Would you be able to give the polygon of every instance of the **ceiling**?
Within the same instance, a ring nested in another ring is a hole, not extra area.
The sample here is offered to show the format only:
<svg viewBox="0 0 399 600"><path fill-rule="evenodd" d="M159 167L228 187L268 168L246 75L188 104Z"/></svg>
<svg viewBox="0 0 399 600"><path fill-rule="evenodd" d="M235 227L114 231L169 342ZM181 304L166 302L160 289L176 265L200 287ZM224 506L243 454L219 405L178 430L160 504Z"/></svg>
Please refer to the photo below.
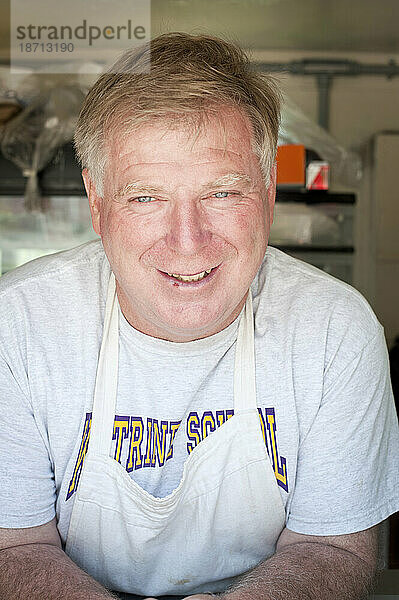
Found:
<svg viewBox="0 0 399 600"><path fill-rule="evenodd" d="M181 0L151 0L152 35L167 31L207 32L221 35L239 42L244 48L262 50L335 51L345 52L399 53L399 0ZM0 59L7 60L9 53L9 18L10 0L0 0ZM28 4L34 10L35 1L31 0ZM112 6L112 0L102 0L108 3Z"/></svg>
<svg viewBox="0 0 399 600"><path fill-rule="evenodd" d="M235 38L246 48L270 50L329 50L338 51L342 50L393 53L399 52L399 0L152 0L152 32L156 33L167 30L182 30L186 31L204 28L210 32L225 34Z"/></svg>

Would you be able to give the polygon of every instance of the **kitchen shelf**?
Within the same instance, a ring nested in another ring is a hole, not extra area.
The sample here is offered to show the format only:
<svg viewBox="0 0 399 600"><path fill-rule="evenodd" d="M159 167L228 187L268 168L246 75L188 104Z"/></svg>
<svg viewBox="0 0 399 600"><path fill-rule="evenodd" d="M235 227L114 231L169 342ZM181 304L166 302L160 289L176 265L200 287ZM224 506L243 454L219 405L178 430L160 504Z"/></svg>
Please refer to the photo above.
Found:
<svg viewBox="0 0 399 600"><path fill-rule="evenodd" d="M59 149L52 160L38 176L42 196L84 196L85 192L80 167L76 159L72 142L69 142ZM354 193L332 193L328 191L277 188L276 201L280 203L292 202L310 205L317 204L355 204L356 198ZM23 176L20 169L12 162L7 159L0 152L0 195L19 196L24 193L26 180Z"/></svg>
<svg viewBox="0 0 399 600"><path fill-rule="evenodd" d="M331 203L353 205L356 203L356 195L353 193L336 193L323 190L309 190L287 189L277 187L276 202L293 202L310 205L317 204L329 204Z"/></svg>
<svg viewBox="0 0 399 600"><path fill-rule="evenodd" d="M26 257L33 257L40 252L54 251L65 247L68 238L70 247L93 237L86 197L79 164L76 159L72 142L58 149L53 159L38 176L39 184L42 196L49 199L48 209L42 217L45 223L41 223L40 216L24 212L23 198L26 180L17 166L0 154L0 195L3 199L2 210L7 211L8 219L14 219L15 232L3 228L3 241L0 248L3 252L3 269L17 265ZM353 275L353 256L355 251L353 241L353 221L356 196L352 193L333 193L322 190L305 190L296 188L278 187L276 197L275 222L271 231L270 244L343 280L351 283ZM54 234L52 240L40 235L40 226ZM68 227L77 229L70 233Z"/></svg>
<svg viewBox="0 0 399 600"><path fill-rule="evenodd" d="M81 175L81 170L76 160L72 143L68 143L59 149L52 160L38 176L40 189L43 196L85 196L85 192ZM22 174L21 170L11 161L7 160L0 152L0 195L5 196L20 196L24 194L26 179Z"/></svg>

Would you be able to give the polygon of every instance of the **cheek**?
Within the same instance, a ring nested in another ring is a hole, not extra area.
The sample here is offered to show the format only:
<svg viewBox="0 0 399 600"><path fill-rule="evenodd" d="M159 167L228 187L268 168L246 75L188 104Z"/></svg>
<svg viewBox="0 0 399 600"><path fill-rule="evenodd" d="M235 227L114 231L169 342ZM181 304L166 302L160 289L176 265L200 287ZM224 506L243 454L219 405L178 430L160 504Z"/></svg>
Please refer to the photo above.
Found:
<svg viewBox="0 0 399 600"><path fill-rule="evenodd" d="M142 223L133 218L135 217L126 211L118 208L114 211L111 207L109 210L102 213L101 218L103 237L107 239L109 244L122 246L127 249L142 245L148 236L148 228L144 227Z"/></svg>
<svg viewBox="0 0 399 600"><path fill-rule="evenodd" d="M254 248L261 246L266 242L268 227L268 219L266 214L261 210L244 215L241 215L237 221L234 228L237 236L240 240L244 247Z"/></svg>

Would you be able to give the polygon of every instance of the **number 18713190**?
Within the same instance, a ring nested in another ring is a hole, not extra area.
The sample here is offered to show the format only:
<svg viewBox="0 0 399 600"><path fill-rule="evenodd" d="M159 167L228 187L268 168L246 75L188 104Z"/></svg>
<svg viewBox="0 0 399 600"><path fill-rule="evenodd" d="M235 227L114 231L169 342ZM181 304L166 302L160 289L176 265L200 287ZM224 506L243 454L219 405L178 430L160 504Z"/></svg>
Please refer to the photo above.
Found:
<svg viewBox="0 0 399 600"><path fill-rule="evenodd" d="M59 52L63 53L68 52L74 52L74 44L71 42L40 42L25 42L18 45L21 52L32 53L40 52L44 53Z"/></svg>

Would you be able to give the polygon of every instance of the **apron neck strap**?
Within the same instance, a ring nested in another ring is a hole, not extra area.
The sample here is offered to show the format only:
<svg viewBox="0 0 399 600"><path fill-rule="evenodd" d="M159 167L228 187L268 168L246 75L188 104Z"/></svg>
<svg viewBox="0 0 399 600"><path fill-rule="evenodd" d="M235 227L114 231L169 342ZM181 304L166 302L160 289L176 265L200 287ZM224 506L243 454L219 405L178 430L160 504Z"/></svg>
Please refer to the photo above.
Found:
<svg viewBox="0 0 399 600"><path fill-rule="evenodd" d="M235 353L234 384L234 413L245 410L257 408L256 397L255 364L254 337L254 324L251 289L249 289L243 313L240 320Z"/></svg>
<svg viewBox="0 0 399 600"><path fill-rule="evenodd" d="M89 448L88 451L107 456L109 452L109 445L102 443L103 439L109 440L110 445L113 434L114 419L116 404L119 360L119 316L115 277L111 271L107 293L102 340L98 363L94 396Z"/></svg>

